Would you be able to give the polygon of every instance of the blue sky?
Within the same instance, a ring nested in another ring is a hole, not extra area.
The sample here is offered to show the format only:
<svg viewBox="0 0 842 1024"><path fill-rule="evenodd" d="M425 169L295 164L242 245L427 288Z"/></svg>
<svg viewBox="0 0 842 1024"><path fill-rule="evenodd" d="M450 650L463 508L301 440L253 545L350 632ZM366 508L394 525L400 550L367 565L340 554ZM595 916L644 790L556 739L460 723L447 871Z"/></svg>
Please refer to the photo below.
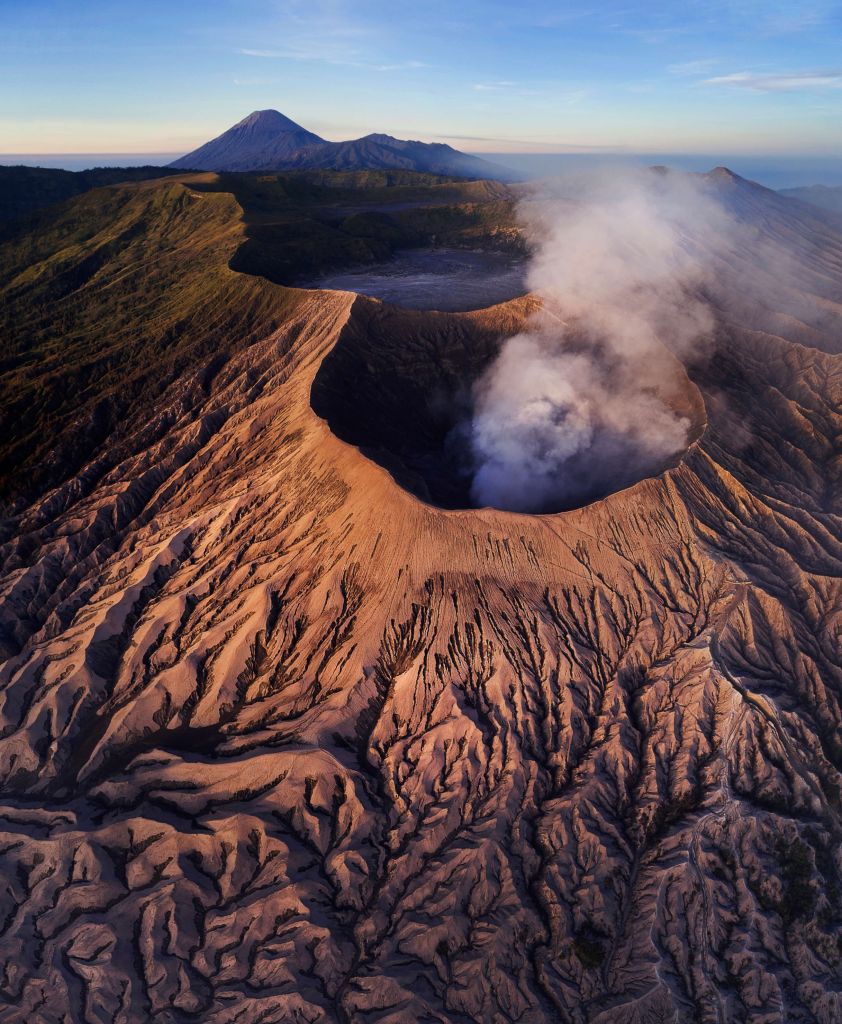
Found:
<svg viewBox="0 0 842 1024"><path fill-rule="evenodd" d="M341 140L374 131L449 143L473 151L600 151L842 154L842 3L689 0L679 3L604 2L588 3L417 0L409 3L375 0L167 0L0 0L0 153L183 152L216 135L254 109L274 107L325 137Z"/></svg>

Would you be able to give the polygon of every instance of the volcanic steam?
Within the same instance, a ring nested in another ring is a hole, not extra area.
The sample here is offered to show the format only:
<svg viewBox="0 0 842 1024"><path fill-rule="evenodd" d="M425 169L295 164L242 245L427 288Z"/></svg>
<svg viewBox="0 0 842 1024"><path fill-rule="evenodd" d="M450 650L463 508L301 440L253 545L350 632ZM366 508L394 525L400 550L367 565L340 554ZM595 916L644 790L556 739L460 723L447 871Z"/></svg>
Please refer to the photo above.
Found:
<svg viewBox="0 0 842 1024"><path fill-rule="evenodd" d="M473 464L471 496L476 505L528 512L558 511L582 505L662 470L690 443L691 420L671 400L665 383L675 372L675 356L701 352L714 324L702 294L709 272L707 254L719 248L729 229L725 211L702 180L658 170L635 172L626 170L580 183L559 182L554 191L522 203L521 211L535 247L527 283L543 299L543 308L524 332L508 339L475 386L472 421L461 431L470 448Z"/></svg>

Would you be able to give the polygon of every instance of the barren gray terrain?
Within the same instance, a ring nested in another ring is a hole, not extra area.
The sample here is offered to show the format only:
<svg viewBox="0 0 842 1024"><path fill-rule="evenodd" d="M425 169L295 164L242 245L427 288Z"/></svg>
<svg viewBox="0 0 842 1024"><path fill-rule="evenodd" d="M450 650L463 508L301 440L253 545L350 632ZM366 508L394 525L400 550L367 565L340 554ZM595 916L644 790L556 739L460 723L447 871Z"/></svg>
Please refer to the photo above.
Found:
<svg viewBox="0 0 842 1024"><path fill-rule="evenodd" d="M412 309L458 312L479 309L521 296L526 292L524 256L489 251L436 248L397 252L392 259L384 263L328 275L306 284L310 287L351 291Z"/></svg>

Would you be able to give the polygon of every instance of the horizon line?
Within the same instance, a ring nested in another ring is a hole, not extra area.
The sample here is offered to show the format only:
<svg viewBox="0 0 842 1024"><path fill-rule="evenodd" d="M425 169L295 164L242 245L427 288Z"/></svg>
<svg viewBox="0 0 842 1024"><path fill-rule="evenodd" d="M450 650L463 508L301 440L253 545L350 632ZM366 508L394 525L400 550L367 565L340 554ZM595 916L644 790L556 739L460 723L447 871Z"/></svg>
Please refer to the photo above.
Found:
<svg viewBox="0 0 842 1024"><path fill-rule="evenodd" d="M697 149L656 149L620 147L583 147L577 148L538 150L534 149L488 150L465 149L463 152L479 156L553 156L560 157L580 155L605 156L621 155L634 156L710 156L718 153L729 156L752 157L814 158L820 157L842 161L842 152L830 153L825 150L818 151L800 150L796 152L773 150L733 150ZM0 159L8 157L72 157L95 156L171 156L176 157L187 155L183 150L98 150L6 151L0 150Z"/></svg>

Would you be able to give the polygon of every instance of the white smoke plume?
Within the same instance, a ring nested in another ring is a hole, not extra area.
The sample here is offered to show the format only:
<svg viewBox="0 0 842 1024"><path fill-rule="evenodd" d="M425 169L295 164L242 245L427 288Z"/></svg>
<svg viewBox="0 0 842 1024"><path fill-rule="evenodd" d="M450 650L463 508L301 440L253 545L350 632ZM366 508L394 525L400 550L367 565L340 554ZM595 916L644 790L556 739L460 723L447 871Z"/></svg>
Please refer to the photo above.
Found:
<svg viewBox="0 0 842 1024"><path fill-rule="evenodd" d="M474 468L471 496L477 505L531 512L556 511L584 504L660 469L687 445L690 423L665 397L661 384L672 358L667 349L682 355L699 349L712 332L713 319L701 295L708 273L705 254L728 238L728 217L703 180L674 172L622 170L577 184L559 183L557 194L531 199L521 210L536 248L528 275L529 287L543 298L543 309L526 332L506 340L496 360L475 386L473 417L469 432Z"/></svg>

